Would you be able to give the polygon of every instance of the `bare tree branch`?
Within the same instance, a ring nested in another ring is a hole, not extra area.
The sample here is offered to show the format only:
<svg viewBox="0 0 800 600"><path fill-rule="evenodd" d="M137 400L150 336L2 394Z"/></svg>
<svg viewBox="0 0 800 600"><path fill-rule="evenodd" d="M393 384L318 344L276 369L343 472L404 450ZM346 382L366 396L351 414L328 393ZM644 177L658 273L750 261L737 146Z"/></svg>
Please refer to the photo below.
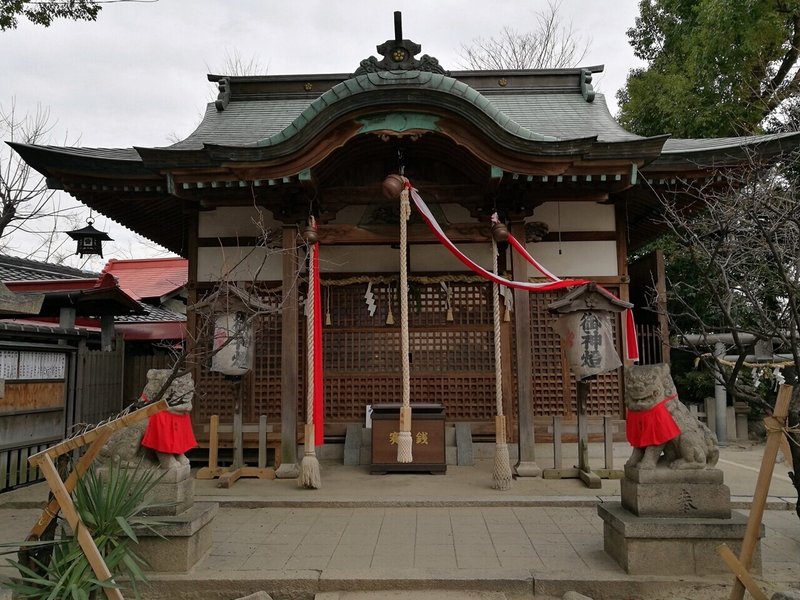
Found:
<svg viewBox="0 0 800 600"><path fill-rule="evenodd" d="M591 40L583 40L575 34L571 23L563 24L559 15L560 1L550 0L545 9L536 13L536 22L534 28L527 32L520 32L510 27L504 27L496 37L486 39L480 38L474 39L471 45L462 45L460 55L462 68L477 70L514 70L575 67L586 57Z"/></svg>

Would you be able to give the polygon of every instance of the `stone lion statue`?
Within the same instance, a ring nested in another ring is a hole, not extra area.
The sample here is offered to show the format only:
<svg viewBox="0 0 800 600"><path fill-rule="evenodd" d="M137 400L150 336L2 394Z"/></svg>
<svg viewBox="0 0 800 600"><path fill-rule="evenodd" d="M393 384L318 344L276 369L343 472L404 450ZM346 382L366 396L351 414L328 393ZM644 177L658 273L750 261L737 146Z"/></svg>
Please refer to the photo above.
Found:
<svg viewBox="0 0 800 600"><path fill-rule="evenodd" d="M669 364L648 365L625 367L625 402L628 410L626 427L628 440L635 449L625 465L642 469L653 469L659 464L665 464L674 469L703 469L715 466L719 456L716 436L702 423L692 416L687 407L679 400L675 386L670 374Z"/></svg>
<svg viewBox="0 0 800 600"><path fill-rule="evenodd" d="M161 398L169 403L169 409L114 433L102 449L98 458L100 462L114 461L131 468L138 465L162 468L166 470L174 469L190 463L184 453L197 445L191 427L190 415L194 393L194 385L192 375L188 373L173 380ZM143 390L140 400L144 402L150 402L159 392L173 371L169 369L150 369L147 375L147 382Z"/></svg>

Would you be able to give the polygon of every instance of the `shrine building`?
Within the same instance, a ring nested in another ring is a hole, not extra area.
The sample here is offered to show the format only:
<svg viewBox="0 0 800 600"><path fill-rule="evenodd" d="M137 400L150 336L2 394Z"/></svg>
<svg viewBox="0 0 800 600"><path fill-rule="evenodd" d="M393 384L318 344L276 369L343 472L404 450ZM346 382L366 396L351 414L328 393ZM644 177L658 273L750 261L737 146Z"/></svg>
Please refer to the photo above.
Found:
<svg viewBox="0 0 800 600"><path fill-rule="evenodd" d="M279 439L282 462L297 463L305 416L307 244L302 234L312 216L318 229L323 325L324 436L326 444L342 444L348 424L364 423L367 406L400 401L399 204L381 191L387 174L403 173L426 202L443 232L463 254L489 270L492 264L491 217L494 212L533 257L555 277L591 279L621 299L640 304L654 268L629 272L628 256L661 234L659 193L670 193L680 201L689 182L723 180L727 168L743 164L753 155L769 157L799 145L800 133L702 140L636 136L617 124L591 80L603 67L514 71L449 71L403 35L396 22L395 37L377 47L380 57L370 57L341 74L246 76L208 75L220 90L194 133L171 146L108 149L11 144L24 160L47 178L49 188L64 190L88 206L188 260L189 305L196 305L224 282L252 295L254 363L244 378L241 409L243 423L253 428L263 414ZM408 225L408 317L411 403L442 403L448 424L469 422L474 440L493 440L496 408L492 288L440 243L416 210ZM506 289L501 296L502 389L510 443L519 444L520 462L532 460L534 434L544 432L550 416L574 417L576 387L547 308L568 290L537 292ZM192 364L197 390L193 419L198 439L205 444L211 414L230 424L238 403L234 383L202 360ZM598 376L587 402L587 413L624 419L621 369ZM637 309L642 362L668 361L665 325ZM499 271L514 281L546 281L544 274L501 244ZM202 305L188 318L189 344L198 352L207 346ZM617 317L613 332L623 357L622 324Z"/></svg>

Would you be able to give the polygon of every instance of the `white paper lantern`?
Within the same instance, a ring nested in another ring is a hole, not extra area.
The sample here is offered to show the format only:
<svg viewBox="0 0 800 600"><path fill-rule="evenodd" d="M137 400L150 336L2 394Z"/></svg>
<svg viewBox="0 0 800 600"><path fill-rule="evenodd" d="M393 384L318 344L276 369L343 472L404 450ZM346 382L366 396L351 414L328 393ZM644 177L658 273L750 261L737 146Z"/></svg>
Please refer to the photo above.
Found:
<svg viewBox="0 0 800 600"><path fill-rule="evenodd" d="M211 370L230 376L240 376L245 374L253 368L253 338L252 325L248 322L246 313L242 312L223 314L215 319L212 362Z"/></svg>

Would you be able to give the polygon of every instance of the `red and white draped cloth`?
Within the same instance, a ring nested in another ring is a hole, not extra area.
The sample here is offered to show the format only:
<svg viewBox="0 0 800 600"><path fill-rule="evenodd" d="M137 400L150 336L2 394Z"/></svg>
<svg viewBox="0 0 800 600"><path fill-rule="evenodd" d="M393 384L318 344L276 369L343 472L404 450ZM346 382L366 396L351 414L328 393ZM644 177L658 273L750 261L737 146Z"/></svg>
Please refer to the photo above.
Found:
<svg viewBox="0 0 800 600"><path fill-rule="evenodd" d="M535 292L542 292L578 286L589 282L582 279L560 279L548 270L532 257L523 244L517 240L509 232L508 241L511 247L549 281L543 282L515 281L504 278L485 269L463 254L447 236L442 229L416 189L408 181L406 185L410 192L411 198L427 224L439 241L461 262L474 272L491 281L503 286ZM628 360L639 361L638 345L632 311L628 309L625 316L626 349Z"/></svg>

